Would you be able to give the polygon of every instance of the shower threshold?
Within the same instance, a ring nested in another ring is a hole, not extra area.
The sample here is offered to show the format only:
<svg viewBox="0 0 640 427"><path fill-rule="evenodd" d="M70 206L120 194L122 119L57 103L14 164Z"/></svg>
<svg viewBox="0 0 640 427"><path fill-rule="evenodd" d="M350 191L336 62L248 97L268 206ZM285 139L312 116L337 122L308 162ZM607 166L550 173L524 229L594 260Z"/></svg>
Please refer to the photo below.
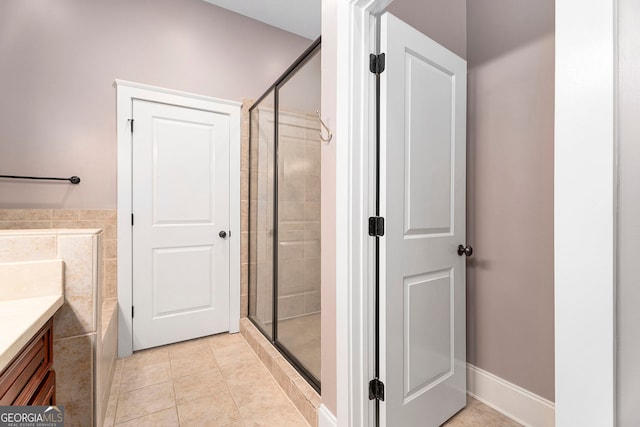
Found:
<svg viewBox="0 0 640 427"><path fill-rule="evenodd" d="M240 324L240 332L254 352L276 380L278 384L311 426L317 426L317 412L321 402L320 395L309 383L264 336L248 318L242 318Z"/></svg>

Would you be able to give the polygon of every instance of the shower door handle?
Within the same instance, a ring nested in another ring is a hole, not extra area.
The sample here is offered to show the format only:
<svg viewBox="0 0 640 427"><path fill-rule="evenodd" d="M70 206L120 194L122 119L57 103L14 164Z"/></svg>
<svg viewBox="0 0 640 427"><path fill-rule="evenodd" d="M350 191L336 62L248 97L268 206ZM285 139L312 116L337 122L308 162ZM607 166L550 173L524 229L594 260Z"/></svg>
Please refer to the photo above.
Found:
<svg viewBox="0 0 640 427"><path fill-rule="evenodd" d="M227 234L227 232L223 230L219 232L219 237L223 239L226 238Z"/></svg>

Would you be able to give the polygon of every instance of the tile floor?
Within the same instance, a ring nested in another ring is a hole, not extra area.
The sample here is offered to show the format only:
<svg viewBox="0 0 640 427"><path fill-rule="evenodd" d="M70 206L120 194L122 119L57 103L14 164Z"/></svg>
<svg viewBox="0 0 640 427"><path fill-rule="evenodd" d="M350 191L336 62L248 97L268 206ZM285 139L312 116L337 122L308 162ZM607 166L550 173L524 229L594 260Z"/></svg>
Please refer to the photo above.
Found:
<svg viewBox="0 0 640 427"><path fill-rule="evenodd" d="M309 425L297 410L240 334L223 334L138 352L128 358L118 359L104 426L167 427L209 426L240 427L260 426L271 427L304 427ZM448 427L479 427L520 426L515 422L474 399L469 398L468 406L444 425Z"/></svg>
<svg viewBox="0 0 640 427"><path fill-rule="evenodd" d="M295 427L309 426L240 334L223 334L138 352L127 358L118 360L104 426L160 427L165 426L198 427L219 426L232 427L269 426Z"/></svg>
<svg viewBox="0 0 640 427"><path fill-rule="evenodd" d="M521 425L497 411L482 403L468 396L467 399L467 406L443 425L446 427L519 427Z"/></svg>

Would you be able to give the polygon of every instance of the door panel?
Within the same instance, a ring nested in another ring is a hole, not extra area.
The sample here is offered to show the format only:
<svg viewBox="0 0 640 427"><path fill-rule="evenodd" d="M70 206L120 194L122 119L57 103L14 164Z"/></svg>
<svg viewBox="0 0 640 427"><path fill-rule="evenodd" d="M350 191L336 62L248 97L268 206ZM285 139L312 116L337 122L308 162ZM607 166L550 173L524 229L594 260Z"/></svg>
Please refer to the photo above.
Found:
<svg viewBox="0 0 640 427"><path fill-rule="evenodd" d="M229 117L223 114L143 101L133 100L135 131L133 137L133 211L134 215L133 238L133 346L135 350L176 342L229 330L229 250L228 239L217 236L221 230L229 231Z"/></svg>
<svg viewBox="0 0 640 427"><path fill-rule="evenodd" d="M452 102L452 83L450 74L427 59L412 52L406 52L405 57L406 80L405 87L406 112L405 121L406 125L405 136L405 189L406 235L419 235L439 233L450 233L453 221L451 214L453 210L452 201L453 188L451 162L452 152L451 130ZM437 144L425 144L431 140L440 142Z"/></svg>
<svg viewBox="0 0 640 427"><path fill-rule="evenodd" d="M451 314L454 310L451 306L452 298L453 282L450 269L437 272L405 278L405 332L403 337L405 344L405 392L404 397L405 403L418 396L426 389L435 385L450 375L453 369L452 347L453 335ZM425 360L429 360L429 364L424 364Z"/></svg>
<svg viewBox="0 0 640 427"><path fill-rule="evenodd" d="M381 52L386 53L386 67L381 76L381 213L386 219L385 235L380 240L380 269L381 287L380 306L381 378L385 385L385 401L380 405L381 426L439 426L464 406L466 397L465 298L465 260L456 253L458 244L465 244L466 62L393 16L385 13L381 18Z"/></svg>
<svg viewBox="0 0 640 427"><path fill-rule="evenodd" d="M213 183L212 177L215 171L215 155L211 141L213 142L212 127L208 125L156 118L154 122L154 137L153 141L154 171L153 224L213 223L212 213L214 204L212 187ZM191 193L185 189L198 189L199 197L192 197ZM189 141L189 149L185 150L184 141Z"/></svg>
<svg viewBox="0 0 640 427"><path fill-rule="evenodd" d="M214 300L210 284L214 276L213 255L213 246L198 246L194 247L185 247L154 249L153 255L152 296L153 300L152 319L158 319L162 317L201 309L214 308ZM188 292L175 293L174 284L184 282ZM190 273L195 271L199 273L196 275Z"/></svg>

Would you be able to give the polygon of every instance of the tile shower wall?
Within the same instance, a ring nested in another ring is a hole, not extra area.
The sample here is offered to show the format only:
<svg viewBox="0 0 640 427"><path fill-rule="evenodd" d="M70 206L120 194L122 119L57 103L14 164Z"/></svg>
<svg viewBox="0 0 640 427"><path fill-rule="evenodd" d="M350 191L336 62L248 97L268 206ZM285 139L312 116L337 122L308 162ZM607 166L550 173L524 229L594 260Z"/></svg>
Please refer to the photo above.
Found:
<svg viewBox="0 0 640 427"><path fill-rule="evenodd" d="M318 119L313 115L279 111L278 228L278 283L278 319L285 319L320 312L320 141L319 137L320 127ZM255 261L250 264L251 311L261 321L269 324L272 317L273 219L273 161L273 109L261 106L252 125L251 142L251 183L252 187L250 221L255 227L250 236L251 243L255 249Z"/></svg>
<svg viewBox="0 0 640 427"><path fill-rule="evenodd" d="M241 318L247 317L248 313L248 282L249 260L248 248L249 232L249 138L250 117L249 110L254 101L249 100L243 100L241 114L241 179L240 183L241 199L241 288L240 308Z"/></svg>
<svg viewBox="0 0 640 427"><path fill-rule="evenodd" d="M249 284L249 311L254 319L270 334L270 325L272 320L273 268L273 161L273 140L274 126L272 105L264 106L265 100L253 112L253 118L250 122L251 129L250 140L250 176L249 239L250 243Z"/></svg>
<svg viewBox="0 0 640 427"><path fill-rule="evenodd" d="M320 312L320 141L319 137L320 127L318 119L312 115L280 111L278 129L278 206L278 319L285 319Z"/></svg>

